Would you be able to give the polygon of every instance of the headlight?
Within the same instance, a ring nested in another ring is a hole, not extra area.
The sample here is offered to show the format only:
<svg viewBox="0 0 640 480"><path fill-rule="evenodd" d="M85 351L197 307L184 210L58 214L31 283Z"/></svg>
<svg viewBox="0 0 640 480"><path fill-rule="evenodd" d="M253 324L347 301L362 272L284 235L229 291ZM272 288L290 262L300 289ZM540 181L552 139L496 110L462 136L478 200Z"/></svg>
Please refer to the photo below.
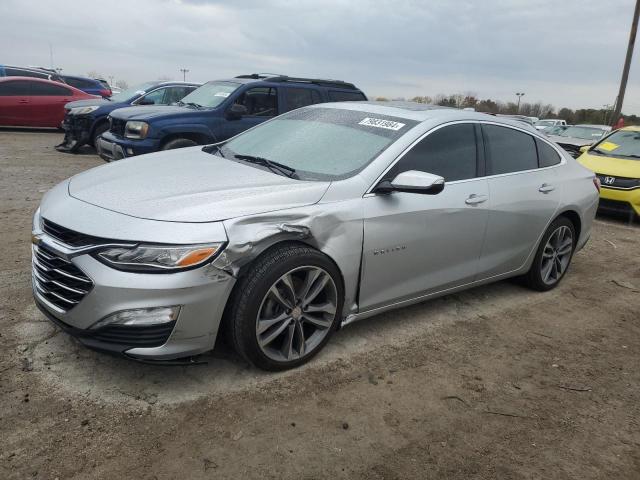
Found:
<svg viewBox="0 0 640 480"><path fill-rule="evenodd" d="M145 122L139 121L128 121L125 126L125 137L133 139L142 139L146 138L149 129L149 125Z"/></svg>
<svg viewBox="0 0 640 480"><path fill-rule="evenodd" d="M211 260L222 247L222 243L212 243L214 244L183 246L170 246L140 245L133 248L111 248L97 253L100 259L116 269L137 272L168 272L193 268Z"/></svg>
<svg viewBox="0 0 640 480"><path fill-rule="evenodd" d="M70 109L69 114L74 115L78 115L91 113L99 108L99 106L86 106L84 107L75 107Z"/></svg>

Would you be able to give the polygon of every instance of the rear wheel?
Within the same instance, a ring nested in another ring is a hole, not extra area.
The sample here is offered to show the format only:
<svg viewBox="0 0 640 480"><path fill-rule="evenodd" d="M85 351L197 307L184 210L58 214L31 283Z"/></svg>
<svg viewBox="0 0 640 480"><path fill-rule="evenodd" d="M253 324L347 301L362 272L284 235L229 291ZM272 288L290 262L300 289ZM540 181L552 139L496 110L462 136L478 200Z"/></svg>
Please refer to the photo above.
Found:
<svg viewBox="0 0 640 480"><path fill-rule="evenodd" d="M232 343L237 352L254 365L264 370L283 370L295 367L307 361L320 351L330 338L340 317L344 294L339 272L333 263L319 251L302 245L290 245L276 248L260 258L238 285L232 305L228 327Z"/></svg>
<svg viewBox="0 0 640 480"><path fill-rule="evenodd" d="M573 224L567 217L559 217L550 225L542 238L532 265L529 271L524 278L526 284L534 290L545 291L555 288L565 275L571 261L577 239Z"/></svg>
<svg viewBox="0 0 640 480"><path fill-rule="evenodd" d="M184 138L179 138L168 141L162 148L162 150L167 150L181 148L190 147L198 145L198 143L192 140Z"/></svg>
<svg viewBox="0 0 640 480"><path fill-rule="evenodd" d="M97 149L97 141L100 136L104 133L109 130L109 123L105 122L98 125L97 125L91 138L91 145L95 148Z"/></svg>

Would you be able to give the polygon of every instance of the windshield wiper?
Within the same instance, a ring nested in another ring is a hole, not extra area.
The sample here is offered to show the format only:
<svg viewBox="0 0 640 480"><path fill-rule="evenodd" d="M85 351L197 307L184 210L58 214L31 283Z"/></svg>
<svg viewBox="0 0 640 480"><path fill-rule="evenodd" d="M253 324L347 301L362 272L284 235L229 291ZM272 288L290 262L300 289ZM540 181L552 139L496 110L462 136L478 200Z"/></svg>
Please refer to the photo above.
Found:
<svg viewBox="0 0 640 480"><path fill-rule="evenodd" d="M184 102L180 101L179 103L183 104L181 105L192 106L197 109L201 109L204 108L203 106L197 103L191 102Z"/></svg>
<svg viewBox="0 0 640 480"><path fill-rule="evenodd" d="M236 154L234 157L240 160L243 160L255 164L265 166L275 173L278 173L286 176L290 178L298 179L299 178L294 168L285 165L278 162L267 159L262 157L249 155Z"/></svg>

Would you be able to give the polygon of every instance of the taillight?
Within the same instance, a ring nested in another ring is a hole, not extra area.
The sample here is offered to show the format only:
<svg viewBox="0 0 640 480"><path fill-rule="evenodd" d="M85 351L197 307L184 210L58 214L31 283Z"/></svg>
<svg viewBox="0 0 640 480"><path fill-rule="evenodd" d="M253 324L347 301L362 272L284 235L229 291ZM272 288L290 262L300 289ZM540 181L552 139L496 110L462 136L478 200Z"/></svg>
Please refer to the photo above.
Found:
<svg viewBox="0 0 640 480"><path fill-rule="evenodd" d="M600 180L596 175L593 179L594 186L595 186L598 192L599 193L600 193L601 187L601 182Z"/></svg>
<svg viewBox="0 0 640 480"><path fill-rule="evenodd" d="M111 90L103 89L99 92L102 97L109 97L112 95L112 91Z"/></svg>

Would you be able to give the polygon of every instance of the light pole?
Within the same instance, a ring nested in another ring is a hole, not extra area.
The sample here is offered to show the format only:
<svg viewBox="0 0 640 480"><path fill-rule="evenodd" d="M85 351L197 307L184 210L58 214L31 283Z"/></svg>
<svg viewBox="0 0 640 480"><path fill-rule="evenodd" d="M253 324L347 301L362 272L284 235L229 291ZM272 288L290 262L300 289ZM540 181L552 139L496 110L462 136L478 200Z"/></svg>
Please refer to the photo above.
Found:
<svg viewBox="0 0 640 480"><path fill-rule="evenodd" d="M610 120L612 127L616 124L621 114L622 105L623 105L630 67L637 31L640 14L640 0L637 0L635 7L629 39L625 61L618 95L614 110Z"/></svg>
<svg viewBox="0 0 640 480"><path fill-rule="evenodd" d="M523 92L517 92L516 95L518 96L517 109L517 113L519 113L520 104L521 100L521 97L525 95L525 93Z"/></svg>
<svg viewBox="0 0 640 480"><path fill-rule="evenodd" d="M183 74L183 81L186 81L186 73L190 71L189 70L185 68L181 68L180 70Z"/></svg>

